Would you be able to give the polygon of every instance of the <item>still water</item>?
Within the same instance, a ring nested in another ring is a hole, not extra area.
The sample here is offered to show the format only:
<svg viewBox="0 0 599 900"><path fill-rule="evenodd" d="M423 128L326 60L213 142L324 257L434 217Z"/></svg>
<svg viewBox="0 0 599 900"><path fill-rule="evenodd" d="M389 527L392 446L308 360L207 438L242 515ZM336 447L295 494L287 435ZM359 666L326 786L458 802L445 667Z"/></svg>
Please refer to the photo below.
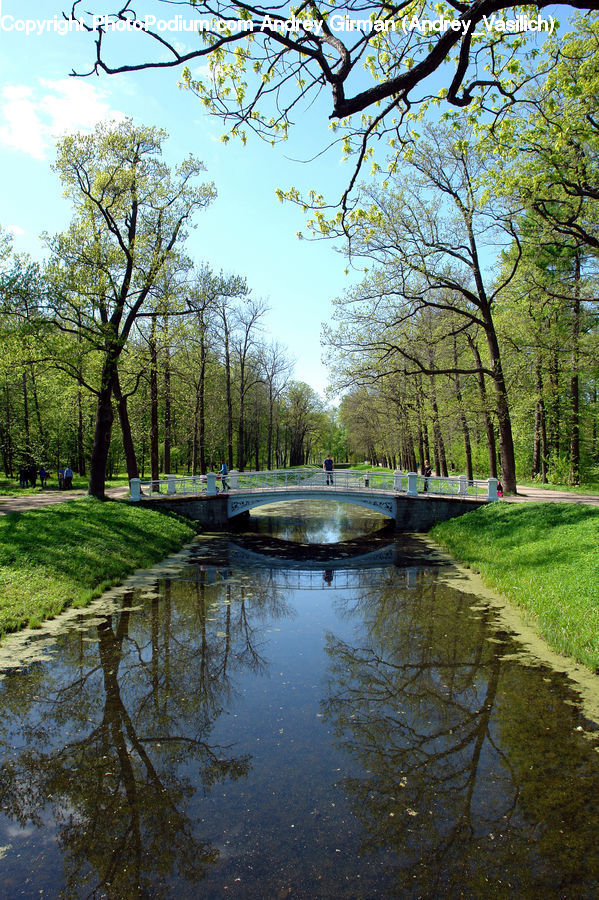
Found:
<svg viewBox="0 0 599 900"><path fill-rule="evenodd" d="M599 893L599 757L596 725L584 718L577 693L566 677L528 658L517 638L502 627L496 609L447 581L448 570L420 539L381 531L382 518L342 507L285 504L263 509L236 533L201 537L185 554L61 626L51 638L45 634L17 640L0 684L0 897L146 898L597 897ZM30 655L15 667L18 651Z"/></svg>

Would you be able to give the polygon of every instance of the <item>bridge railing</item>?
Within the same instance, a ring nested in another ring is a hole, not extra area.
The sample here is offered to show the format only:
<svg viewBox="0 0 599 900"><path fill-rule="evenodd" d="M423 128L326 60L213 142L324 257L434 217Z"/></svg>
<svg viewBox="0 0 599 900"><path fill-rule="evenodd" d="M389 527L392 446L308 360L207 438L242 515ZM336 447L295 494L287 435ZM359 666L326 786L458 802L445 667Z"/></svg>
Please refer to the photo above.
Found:
<svg viewBox="0 0 599 900"><path fill-rule="evenodd" d="M496 479L477 479L469 480L464 476L431 476L427 477L416 475L415 480L417 495L429 493L433 495L452 496L460 496L478 499L496 499ZM411 494L409 486L406 493Z"/></svg>
<svg viewBox="0 0 599 900"><path fill-rule="evenodd" d="M187 495L192 496L207 492L207 476L183 476L167 475L157 480L142 481L138 479L131 479L131 500L141 499L140 495L149 498L174 495L182 496Z"/></svg>
<svg viewBox="0 0 599 900"><path fill-rule="evenodd" d="M336 470L330 473L316 468L299 468L262 471L237 472L233 470L227 477L227 488L232 491L255 492L274 490L296 490L325 487L329 492L403 493L412 498L423 494L493 500L497 499L496 479L481 479L467 480L465 476L449 477L430 476L426 477L414 473L349 470ZM186 476L168 475L156 481L131 480L131 501L139 501L142 495L149 498L160 496L196 496L204 493L210 496L215 495L222 486L220 477L212 472L206 475Z"/></svg>

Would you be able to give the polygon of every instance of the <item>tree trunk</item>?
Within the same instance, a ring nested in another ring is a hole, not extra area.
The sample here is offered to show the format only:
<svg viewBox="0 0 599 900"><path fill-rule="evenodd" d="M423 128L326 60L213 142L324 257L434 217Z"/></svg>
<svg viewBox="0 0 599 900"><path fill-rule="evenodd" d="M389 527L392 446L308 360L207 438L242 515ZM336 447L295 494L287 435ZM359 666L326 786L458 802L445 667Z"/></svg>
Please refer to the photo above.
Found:
<svg viewBox="0 0 599 900"><path fill-rule="evenodd" d="M151 333L149 342L150 362L150 463L151 477L153 484L153 488L157 489L159 478L159 439L158 416L158 369L156 335L156 317L152 316L152 322Z"/></svg>
<svg viewBox="0 0 599 900"><path fill-rule="evenodd" d="M41 412L38 396L35 375L33 366L32 365L30 374L31 378L32 392L33 399L36 415L41 443L46 451L46 439L45 432L42 421Z"/></svg>
<svg viewBox="0 0 599 900"><path fill-rule="evenodd" d="M81 476L86 475L86 465L84 449L84 432L83 419L82 398L81 391L78 391L77 396L77 409L78 413L77 434L77 443L78 471Z"/></svg>
<svg viewBox="0 0 599 900"><path fill-rule="evenodd" d="M192 433L191 458L191 473L193 477L197 474L198 462L198 444L199 422L199 401L198 386L196 385L193 422Z"/></svg>
<svg viewBox="0 0 599 900"><path fill-rule="evenodd" d="M164 351L165 355L164 372L164 454L163 461L165 473L170 473L171 469L172 424L171 405L171 382L170 359L170 350L168 334L168 320L165 318L165 346Z"/></svg>
<svg viewBox="0 0 599 900"><path fill-rule="evenodd" d="M14 471L14 459L12 435L11 400L8 382L5 386L6 400L6 437L3 443L5 472L8 478L12 478Z"/></svg>
<svg viewBox="0 0 599 900"><path fill-rule="evenodd" d="M473 477L472 454L470 437L468 425L464 409L462 395L460 379L457 373L458 364L457 347L456 338L454 334L453 341L453 355L456 372L454 375L454 381L460 421L464 442L466 465L466 476L468 481L472 481Z"/></svg>
<svg viewBox="0 0 599 900"><path fill-rule="evenodd" d="M22 375L23 391L23 400L24 420L25 442L25 451L27 455L27 462L30 463L29 456L31 451L30 428L29 413L28 398L27 375L24 370Z"/></svg>
<svg viewBox="0 0 599 900"><path fill-rule="evenodd" d="M114 416L112 404L112 397L116 374L116 360L112 352L107 350L102 372L101 387L98 396L95 429L90 464L89 494L99 499L105 499L105 487L107 464L111 438L111 433Z"/></svg>
<svg viewBox="0 0 599 900"><path fill-rule="evenodd" d="M580 419L579 396L579 362L580 350L579 346L580 326L580 255L577 250L574 261L574 293L572 315L572 344L570 390L570 467L569 482L576 485L580 484Z"/></svg>
<svg viewBox="0 0 599 900"><path fill-rule="evenodd" d="M438 408L435 389L434 376L430 376L431 394L430 398L433 415L434 456L435 466L435 474L438 476L447 477L447 464L444 444L440 426Z"/></svg>
<svg viewBox="0 0 599 900"><path fill-rule="evenodd" d="M228 327L225 319L225 374L226 396L227 418L227 463L230 471L233 467L233 409L232 398L231 375L230 353L229 336Z"/></svg>
<svg viewBox="0 0 599 900"><path fill-rule="evenodd" d="M127 398L123 396L121 389L119 376L117 369L114 386L114 393L117 404L118 411L122 434L123 445L126 462L128 476L129 480L135 478L139 478L139 472L133 440L127 406Z"/></svg>
<svg viewBox="0 0 599 900"><path fill-rule="evenodd" d="M200 342L200 361L199 384L198 407L198 442L200 473L205 475L206 471L206 420L205 397L206 365L206 337L203 313L200 322L201 331Z"/></svg>
<svg viewBox="0 0 599 900"><path fill-rule="evenodd" d="M516 493L516 476L515 457L507 392L502 369L498 342L491 316L490 311L484 310L487 340L488 344L496 396L496 407L498 419L500 437L501 477L505 493Z"/></svg>
<svg viewBox="0 0 599 900"><path fill-rule="evenodd" d="M546 420L545 408L543 394L543 386L541 364L541 360L538 358L536 372L536 385L537 399L535 407L535 426L533 456L532 477L535 478L540 472L542 483L547 483L547 443Z"/></svg>
<svg viewBox="0 0 599 900"><path fill-rule="evenodd" d="M273 427L274 415L274 401L272 383L269 383L269 412L267 432L267 462L266 466L267 470L271 470L272 454Z"/></svg>
<svg viewBox="0 0 599 900"><path fill-rule="evenodd" d="M495 434L492 420L489 414L488 400L485 383L485 378L482 366L482 362L478 348L472 339L468 337L468 342L474 356L477 369L477 378L487 441L488 456L489 462L489 476L493 478L497 478L497 456L496 449Z"/></svg>
<svg viewBox="0 0 599 900"><path fill-rule="evenodd" d="M561 414L559 380L559 363L557 350L554 348L552 352L548 369L550 386L548 402L549 412L549 455L553 450L556 457L560 451L560 430Z"/></svg>

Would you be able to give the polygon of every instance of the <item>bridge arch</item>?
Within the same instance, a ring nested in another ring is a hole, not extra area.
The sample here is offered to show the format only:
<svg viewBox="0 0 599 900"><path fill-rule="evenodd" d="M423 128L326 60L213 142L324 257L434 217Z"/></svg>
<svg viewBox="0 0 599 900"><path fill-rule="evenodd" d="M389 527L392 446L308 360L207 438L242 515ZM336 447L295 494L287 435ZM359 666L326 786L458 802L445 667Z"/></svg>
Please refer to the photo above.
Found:
<svg viewBox="0 0 599 900"><path fill-rule="evenodd" d="M227 511L230 519L260 506L297 500L321 500L325 499L359 506L373 510L394 520L396 514L394 499L390 497L380 497L348 491L329 491L321 489L294 491L278 491L254 493L249 493L245 495L232 495L228 496Z"/></svg>

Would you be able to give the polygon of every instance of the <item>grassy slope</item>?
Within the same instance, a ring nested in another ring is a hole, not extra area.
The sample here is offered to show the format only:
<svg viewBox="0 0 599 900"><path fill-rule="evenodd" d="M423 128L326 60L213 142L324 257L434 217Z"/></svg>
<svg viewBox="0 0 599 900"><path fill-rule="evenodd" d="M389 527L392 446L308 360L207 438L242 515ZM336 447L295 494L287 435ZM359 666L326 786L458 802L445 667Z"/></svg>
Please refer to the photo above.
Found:
<svg viewBox="0 0 599 900"><path fill-rule="evenodd" d="M135 569L149 566L180 547L195 534L194 526L181 518L130 505L125 502L101 502L88 497L28 512L0 516L0 636L28 625L35 625L57 614L68 605L83 606L107 587L122 580Z"/></svg>
<svg viewBox="0 0 599 900"><path fill-rule="evenodd" d="M430 534L448 549L459 561L480 572L486 583L525 611L528 618L535 622L540 632L554 649L577 660L595 671L599 671L599 509L578 504L550 503L507 504L499 502L434 527Z"/></svg>

